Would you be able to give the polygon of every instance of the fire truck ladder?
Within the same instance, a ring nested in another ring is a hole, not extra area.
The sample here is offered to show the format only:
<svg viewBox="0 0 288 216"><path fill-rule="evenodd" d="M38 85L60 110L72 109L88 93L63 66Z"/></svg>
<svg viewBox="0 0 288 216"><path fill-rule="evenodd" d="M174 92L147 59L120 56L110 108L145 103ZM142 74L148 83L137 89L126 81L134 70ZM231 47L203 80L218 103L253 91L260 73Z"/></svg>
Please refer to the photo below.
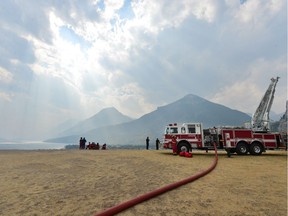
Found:
<svg viewBox="0 0 288 216"><path fill-rule="evenodd" d="M275 91L276 85L278 81L279 77L275 77L277 78L271 78L271 82L258 107L252 117L251 123L252 129L252 130L257 131L268 131L270 130L269 115L271 107L273 102Z"/></svg>

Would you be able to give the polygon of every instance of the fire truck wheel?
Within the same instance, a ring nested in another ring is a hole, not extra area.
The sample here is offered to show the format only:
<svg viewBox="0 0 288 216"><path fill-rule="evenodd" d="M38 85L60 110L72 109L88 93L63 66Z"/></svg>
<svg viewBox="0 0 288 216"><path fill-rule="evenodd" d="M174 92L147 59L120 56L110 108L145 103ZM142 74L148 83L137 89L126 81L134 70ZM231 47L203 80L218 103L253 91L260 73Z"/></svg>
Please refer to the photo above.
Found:
<svg viewBox="0 0 288 216"><path fill-rule="evenodd" d="M246 144L247 143L241 142L240 141L237 145L236 149L236 153L239 155L246 155L248 152L248 148Z"/></svg>
<svg viewBox="0 0 288 216"><path fill-rule="evenodd" d="M178 152L189 152L190 149L188 144L184 143L179 143L177 147Z"/></svg>
<svg viewBox="0 0 288 216"><path fill-rule="evenodd" d="M261 144L257 142L253 143L252 143L250 147L250 153L253 155L261 155L263 151L263 148Z"/></svg>

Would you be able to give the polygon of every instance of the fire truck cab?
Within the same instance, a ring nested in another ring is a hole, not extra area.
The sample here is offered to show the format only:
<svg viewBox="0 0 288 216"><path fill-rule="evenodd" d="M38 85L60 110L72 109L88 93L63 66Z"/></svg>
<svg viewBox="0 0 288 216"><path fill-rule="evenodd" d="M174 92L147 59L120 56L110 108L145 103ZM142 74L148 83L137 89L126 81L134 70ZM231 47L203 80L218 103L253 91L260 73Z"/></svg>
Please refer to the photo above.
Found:
<svg viewBox="0 0 288 216"><path fill-rule="evenodd" d="M213 128L203 129L202 123L174 123L166 126L165 131L163 143L163 148L172 148L172 136L175 136L177 141L177 149L178 153L184 151L192 151L192 149L200 149L208 151L210 149L214 149L214 142L218 149L224 149L230 153L235 153L242 155L249 153L253 155L259 155L267 149L273 149L280 148L285 146L279 133L265 132L256 132L250 129L232 128Z"/></svg>
<svg viewBox="0 0 288 216"><path fill-rule="evenodd" d="M177 146L178 152L185 151L190 151L193 149L191 148L200 149L213 149L213 142L216 137L215 138L216 132L216 131L210 131L209 129L209 136L205 136L205 139L203 139L204 135L204 131L206 134L207 132L203 130L203 127L201 123L174 123L166 126L165 131L163 146L165 148L172 148L172 142L171 144L172 136L176 136L177 142ZM213 137L213 132L214 132L214 136Z"/></svg>

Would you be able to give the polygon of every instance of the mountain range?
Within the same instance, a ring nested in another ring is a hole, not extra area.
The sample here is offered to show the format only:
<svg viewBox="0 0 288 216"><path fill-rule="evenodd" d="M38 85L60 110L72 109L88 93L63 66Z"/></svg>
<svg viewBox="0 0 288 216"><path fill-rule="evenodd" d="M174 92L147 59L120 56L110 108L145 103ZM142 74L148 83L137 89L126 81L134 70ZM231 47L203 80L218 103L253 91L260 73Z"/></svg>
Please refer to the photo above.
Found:
<svg viewBox="0 0 288 216"><path fill-rule="evenodd" d="M100 112L89 118L80 122L74 126L64 131L59 134L61 136L68 136L72 134L79 134L84 133L93 129L107 126L112 125L128 122L132 120L133 119L123 114L113 107L109 107L102 110Z"/></svg>
<svg viewBox="0 0 288 216"><path fill-rule="evenodd" d="M114 108L105 109L93 116L62 132L61 136L47 140L47 142L57 142L73 144L78 144L80 137L85 137L87 141L103 143L107 143L109 145L144 145L146 137L149 136L151 142L154 143L157 138L162 139L165 126L170 123L181 122L199 122L203 124L204 128L216 126L243 126L244 123L251 120L251 117L245 113L231 109L225 106L215 103L209 101L193 94L189 94L178 100L170 104L159 107L154 111L134 120L122 114Z"/></svg>

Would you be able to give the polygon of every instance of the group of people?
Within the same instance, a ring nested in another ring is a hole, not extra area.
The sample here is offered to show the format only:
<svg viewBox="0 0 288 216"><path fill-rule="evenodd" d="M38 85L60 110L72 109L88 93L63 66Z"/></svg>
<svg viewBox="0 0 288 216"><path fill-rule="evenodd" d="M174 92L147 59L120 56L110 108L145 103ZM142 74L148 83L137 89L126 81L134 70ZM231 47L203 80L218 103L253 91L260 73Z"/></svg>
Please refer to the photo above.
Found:
<svg viewBox="0 0 288 216"><path fill-rule="evenodd" d="M149 150L149 144L150 140L148 136L146 139L146 149ZM159 150L160 141L157 137L156 142L156 150Z"/></svg>
<svg viewBox="0 0 288 216"><path fill-rule="evenodd" d="M87 146L86 147L86 142L87 142L84 136L83 138L81 137L80 136L79 145L79 149L89 149L100 150L100 143L99 145L98 141L96 145L95 142L89 142ZM107 149L107 145L108 144L104 143L101 148L101 150L105 150Z"/></svg>
<svg viewBox="0 0 288 216"><path fill-rule="evenodd" d="M95 142L89 142L89 143L86 148L87 149L100 150L100 146L98 142L95 144ZM101 150L106 150L107 146L106 143L104 143L101 148Z"/></svg>
<svg viewBox="0 0 288 216"><path fill-rule="evenodd" d="M79 144L79 149L88 149L101 150L99 149L104 150L108 149L107 148L107 144L105 142L100 148L100 144L97 142L98 143L93 142L89 142L87 146L86 147L86 142L87 142L85 137L80 137ZM146 149L149 150L149 145L150 139L148 136L146 139ZM160 141L157 137L156 142L156 150L159 150Z"/></svg>

